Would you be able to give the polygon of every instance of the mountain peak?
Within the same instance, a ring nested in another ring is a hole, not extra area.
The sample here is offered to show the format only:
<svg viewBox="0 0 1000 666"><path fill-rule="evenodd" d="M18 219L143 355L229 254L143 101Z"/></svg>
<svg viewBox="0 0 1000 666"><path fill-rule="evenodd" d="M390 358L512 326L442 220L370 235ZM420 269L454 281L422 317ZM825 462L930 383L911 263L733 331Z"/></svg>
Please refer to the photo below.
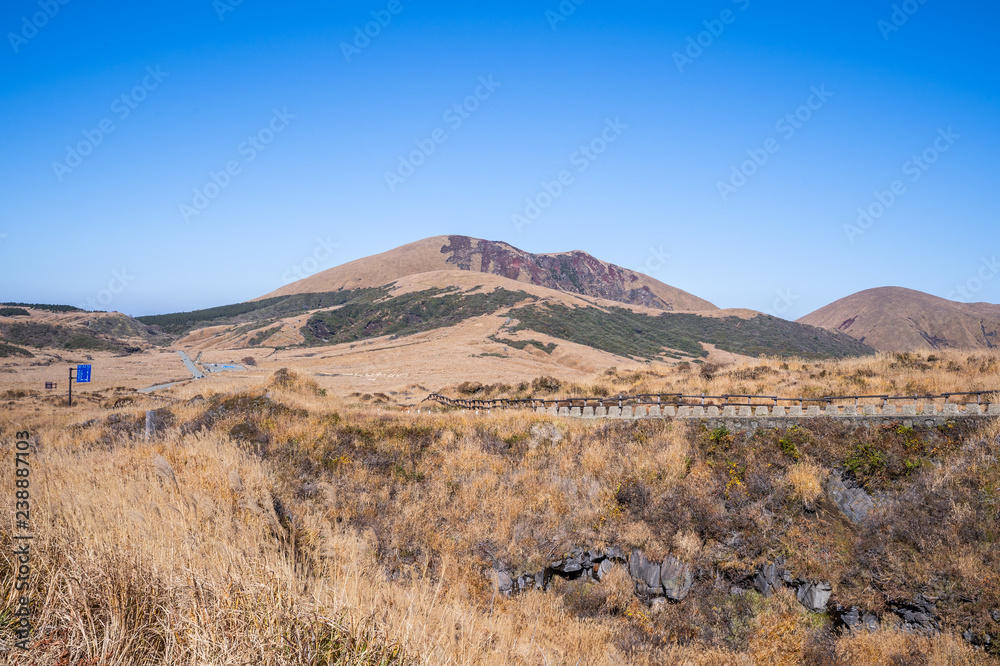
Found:
<svg viewBox="0 0 1000 666"><path fill-rule="evenodd" d="M581 251L541 254L530 253L505 242L485 240L462 235L448 235L431 237L330 269L288 285L264 297L270 297L301 293L334 291L339 289L382 286L412 275L440 271L469 271L495 275L518 282L536 285L568 293L605 299L662 310L701 311L717 310L716 305L643 274L605 262Z"/></svg>

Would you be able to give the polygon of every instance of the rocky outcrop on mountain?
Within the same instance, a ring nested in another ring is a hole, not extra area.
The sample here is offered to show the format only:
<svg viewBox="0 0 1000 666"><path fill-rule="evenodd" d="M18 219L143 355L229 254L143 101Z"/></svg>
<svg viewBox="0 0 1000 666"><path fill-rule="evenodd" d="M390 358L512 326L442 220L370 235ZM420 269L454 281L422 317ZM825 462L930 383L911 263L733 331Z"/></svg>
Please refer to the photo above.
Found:
<svg viewBox="0 0 1000 666"><path fill-rule="evenodd" d="M664 310L716 310L715 306L708 302L624 268L604 262L584 252L578 251L554 254L533 254L504 243L454 235L446 237L448 241L440 250L446 257L446 263L462 270L488 273L561 291Z"/></svg>

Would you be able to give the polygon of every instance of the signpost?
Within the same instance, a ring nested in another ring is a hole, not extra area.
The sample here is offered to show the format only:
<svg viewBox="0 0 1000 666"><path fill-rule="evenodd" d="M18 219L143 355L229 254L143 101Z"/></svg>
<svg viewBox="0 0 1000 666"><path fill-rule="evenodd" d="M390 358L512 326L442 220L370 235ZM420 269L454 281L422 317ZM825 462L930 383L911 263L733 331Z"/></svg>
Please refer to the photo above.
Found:
<svg viewBox="0 0 1000 666"><path fill-rule="evenodd" d="M75 368L76 374L74 378L74 368L69 369L69 384L68 402L69 406L72 406L72 384L74 379L79 383L91 383L91 372L92 366L88 364L89 365L79 365Z"/></svg>

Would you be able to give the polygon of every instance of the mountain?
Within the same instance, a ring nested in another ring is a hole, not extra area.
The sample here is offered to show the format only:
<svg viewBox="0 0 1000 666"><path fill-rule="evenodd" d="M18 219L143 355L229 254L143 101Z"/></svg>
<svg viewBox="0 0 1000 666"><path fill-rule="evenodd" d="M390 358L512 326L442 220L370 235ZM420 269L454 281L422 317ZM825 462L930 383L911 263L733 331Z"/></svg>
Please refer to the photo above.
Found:
<svg viewBox="0 0 1000 666"><path fill-rule="evenodd" d="M600 260L582 251L546 254L532 254L503 242L483 240L457 235L433 237L405 245L383 253L353 261L327 270L285 286L260 298L264 299L306 293L322 293L346 289L379 287L414 275L443 271L466 271L496 275L516 281L577 295L588 296L666 311L713 311L719 309L712 303L647 276Z"/></svg>
<svg viewBox="0 0 1000 666"><path fill-rule="evenodd" d="M287 350L311 358L334 353L363 359L365 376L396 372L401 364L418 364L422 372L463 371L470 364L506 358L512 366L528 364L537 368L590 370L632 360L703 360L714 354L801 356L809 359L873 354L874 350L850 336L744 310L721 310L708 302L649 277L599 260L583 252L532 254L503 243L458 236L438 236L336 267L286 286L252 301L189 312L140 317L139 322L173 336L175 345L191 350L258 349Z"/></svg>
<svg viewBox="0 0 1000 666"><path fill-rule="evenodd" d="M948 300L917 291L898 287L884 287L859 292L834 302L801 318L797 322L845 333L874 348L883 351L904 351L938 349L993 349L1000 346L1000 305L981 303L968 304Z"/></svg>

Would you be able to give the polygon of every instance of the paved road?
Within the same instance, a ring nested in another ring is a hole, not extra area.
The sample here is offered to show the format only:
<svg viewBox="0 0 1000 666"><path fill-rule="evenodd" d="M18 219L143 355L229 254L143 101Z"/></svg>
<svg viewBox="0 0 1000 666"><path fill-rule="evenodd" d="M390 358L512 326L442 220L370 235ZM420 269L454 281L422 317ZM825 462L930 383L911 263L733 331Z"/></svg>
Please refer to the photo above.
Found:
<svg viewBox="0 0 1000 666"><path fill-rule="evenodd" d="M244 371L245 367L238 364L226 364L204 363L201 365L207 373L214 373L230 371Z"/></svg>
<svg viewBox="0 0 1000 666"><path fill-rule="evenodd" d="M162 384L141 389L136 392L143 394L151 393L157 390L163 389L182 384L186 383L191 380L182 380L184 381Z"/></svg>
<svg viewBox="0 0 1000 666"><path fill-rule="evenodd" d="M195 379L201 379L205 377L204 373L201 372L194 364L185 352L181 351L177 351L184 363Z"/></svg>

